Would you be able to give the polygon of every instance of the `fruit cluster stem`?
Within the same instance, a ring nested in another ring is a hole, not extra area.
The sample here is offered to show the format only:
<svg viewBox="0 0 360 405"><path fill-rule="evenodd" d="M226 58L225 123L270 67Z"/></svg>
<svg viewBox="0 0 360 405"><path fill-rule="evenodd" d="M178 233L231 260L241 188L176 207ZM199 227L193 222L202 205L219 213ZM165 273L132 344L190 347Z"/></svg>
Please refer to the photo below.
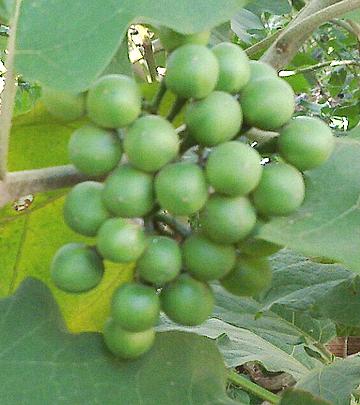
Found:
<svg viewBox="0 0 360 405"><path fill-rule="evenodd" d="M281 398L276 395L262 387L254 383L247 378L239 374L234 371L230 370L227 377L229 382L235 385L240 387L247 392L248 392L263 400L267 401L271 404L275 405L280 404Z"/></svg>

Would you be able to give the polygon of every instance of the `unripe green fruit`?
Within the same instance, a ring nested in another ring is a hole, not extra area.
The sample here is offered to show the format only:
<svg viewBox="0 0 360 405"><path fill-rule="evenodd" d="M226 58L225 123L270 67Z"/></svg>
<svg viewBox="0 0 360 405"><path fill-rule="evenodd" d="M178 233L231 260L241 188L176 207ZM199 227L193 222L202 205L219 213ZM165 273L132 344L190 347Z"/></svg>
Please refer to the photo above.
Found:
<svg viewBox="0 0 360 405"><path fill-rule="evenodd" d="M108 173L116 167L120 160L122 155L122 150L119 137L113 132L94 126L86 125L74 131L71 137L68 147L70 161L74 164L79 171L90 176L100 176Z"/></svg>
<svg viewBox="0 0 360 405"><path fill-rule="evenodd" d="M155 187L157 199L162 208L167 210L175 215L190 215L200 210L204 205L208 197L207 187L203 171L195 164L182 162L168 165L160 171L155 180Z"/></svg>
<svg viewBox="0 0 360 405"><path fill-rule="evenodd" d="M205 45L208 43L210 36L210 32L208 31L201 32L190 34L182 34L172 30L172 29L162 26L159 30L159 37L160 41L163 46L167 51L171 51L183 45L188 44L192 44Z"/></svg>
<svg viewBox="0 0 360 405"><path fill-rule="evenodd" d="M160 314L160 301L158 296L153 288L133 282L121 285L113 294L111 305L111 315L114 321L125 330L136 332L144 331L156 325Z"/></svg>
<svg viewBox="0 0 360 405"><path fill-rule="evenodd" d="M104 329L104 340L107 347L114 355L124 359L134 359L139 357L148 351L152 346L155 340L155 331L153 328L139 332L131 332L125 330L112 319L110 318L106 323Z"/></svg>
<svg viewBox="0 0 360 405"><path fill-rule="evenodd" d="M237 93L246 85L250 78L250 66L248 57L244 51L237 45L229 42L225 42L217 45L212 49L219 62L219 77L216 89L219 90L230 93Z"/></svg>
<svg viewBox="0 0 360 405"><path fill-rule="evenodd" d="M46 88L42 88L41 99L44 105L48 112L56 118L62 121L73 121L78 119L82 117L85 113L85 96L83 93L79 94L75 94L62 91L56 89Z"/></svg>
<svg viewBox="0 0 360 405"><path fill-rule="evenodd" d="M151 211L154 205L153 177L151 175L138 170L128 165L120 165L106 180L103 195L103 200L108 210L117 216L128 218L140 217L144 216Z"/></svg>
<svg viewBox="0 0 360 405"><path fill-rule="evenodd" d="M288 162L297 168L302 171L312 169L319 166L329 159L335 145L335 139L329 127L324 122L317 118L307 117L296 117L285 126L281 131L278 141L278 146L281 156Z"/></svg>
<svg viewBox="0 0 360 405"><path fill-rule="evenodd" d="M258 258L240 257L238 260L233 270L224 278L220 281L222 286L231 293L238 296L255 296L266 290L271 286L272 276L272 271L268 260L264 258Z"/></svg>
<svg viewBox="0 0 360 405"><path fill-rule="evenodd" d="M119 128L127 126L135 120L139 115L141 111L141 93L134 79L124 75L116 75L114 74L101 77L95 82L88 92L86 103L88 117L97 125L107 128Z"/></svg>
<svg viewBox="0 0 360 405"><path fill-rule="evenodd" d="M212 313L214 305L214 297L211 288L205 283L196 280L186 274L183 274L175 281L166 285L163 289L160 296L162 308L166 315L172 320L182 325L193 326L203 323Z"/></svg>
<svg viewBox="0 0 360 405"><path fill-rule="evenodd" d="M141 226L127 221L121 218L113 218L106 221L99 230L97 238L97 248L100 254L106 259L116 263L127 263L136 261L144 251L146 247L146 237Z"/></svg>
<svg viewBox="0 0 360 405"><path fill-rule="evenodd" d="M232 141L220 145L214 148L207 161L205 169L207 180L217 192L232 196L246 195L251 191L259 184L262 172L261 158L258 152L249 146L240 142Z"/></svg>
<svg viewBox="0 0 360 405"><path fill-rule="evenodd" d="M285 81L279 78L266 78L252 81L246 86L241 94L240 102L242 107L244 117L244 121L247 125L259 128L265 130L274 130L281 127L290 120L295 110L295 95L290 85Z"/></svg>
<svg viewBox="0 0 360 405"><path fill-rule="evenodd" d="M297 210L301 205L305 196L305 186L303 178L300 172L290 165L282 163L273 163L265 166L263 172L261 180L253 195L253 201L256 208L261 214L268 216L281 216L288 215Z"/></svg>
<svg viewBox="0 0 360 405"><path fill-rule="evenodd" d="M148 238L148 244L146 250L137 262L136 269L141 279L156 286L162 286L176 278L180 272L182 263L181 251L176 241L170 238L162 236L152 236Z"/></svg>
<svg viewBox="0 0 360 405"><path fill-rule="evenodd" d="M276 70L270 65L266 63L259 61L251 60L250 63L250 77L249 84L256 80L261 80L267 78L277 78L278 76Z"/></svg>
<svg viewBox="0 0 360 405"><path fill-rule="evenodd" d="M242 124L242 113L240 105L233 96L225 92L215 91L202 100L190 104L186 111L185 122L191 135L199 144L207 146L213 146L230 140L236 136L240 129Z"/></svg>
<svg viewBox="0 0 360 405"><path fill-rule="evenodd" d="M245 254L246 256L259 257L263 257L270 256L282 249L282 246L258 238L259 233L261 229L265 224L260 220L258 219L256 224L251 233L245 240L240 241L237 245L239 249L241 254Z"/></svg>
<svg viewBox="0 0 360 405"><path fill-rule="evenodd" d="M86 236L95 236L100 227L110 216L102 200L102 195L104 187L100 182L89 181L88 181L75 185L69 193L65 201L64 208L64 218L67 225L76 232Z"/></svg>
<svg viewBox="0 0 360 405"><path fill-rule="evenodd" d="M148 172L155 172L171 161L177 156L179 149L179 138L173 126L165 119L159 116L152 115L148 115L137 119L129 129L124 141L124 149L131 164L138 169Z"/></svg>
<svg viewBox="0 0 360 405"><path fill-rule="evenodd" d="M254 208L246 197L227 197L219 195L213 195L209 199L200 215L200 223L205 234L212 240L217 243L224 244L231 244L236 243L245 238L252 230L256 223L256 213Z"/></svg>
<svg viewBox="0 0 360 405"><path fill-rule="evenodd" d="M103 276L104 268L102 260L93 248L87 246L81 243L70 243L60 248L54 256L51 266L51 275L52 279L58 288L67 292L76 293L85 292L97 286L100 282Z"/></svg>
<svg viewBox="0 0 360 405"><path fill-rule="evenodd" d="M167 70L165 79L167 88L177 95L183 98L191 98L200 99L205 97L213 91L217 83L219 72L219 66L216 56L205 46L199 45L187 44L175 50L169 57L167 63Z"/></svg>
<svg viewBox="0 0 360 405"><path fill-rule="evenodd" d="M184 262L187 272L191 274L194 278L204 281L216 280L225 276L234 266L236 259L236 253L235 248L231 245L221 245L213 242L203 236L198 234L195 234L186 239L183 245L183 254Z"/></svg>

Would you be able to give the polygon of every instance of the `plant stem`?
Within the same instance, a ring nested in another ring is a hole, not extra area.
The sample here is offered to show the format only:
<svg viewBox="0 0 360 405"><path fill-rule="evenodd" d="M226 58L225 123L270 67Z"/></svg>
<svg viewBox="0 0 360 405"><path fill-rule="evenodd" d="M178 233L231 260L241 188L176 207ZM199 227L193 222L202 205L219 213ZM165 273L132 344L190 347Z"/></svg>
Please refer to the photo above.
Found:
<svg viewBox="0 0 360 405"><path fill-rule="evenodd" d="M342 15L349 11L355 10L360 7L360 0L313 0L305 7L302 10L292 23L287 27L275 42L262 57L262 60L270 64L277 69L279 69L290 61L304 42L311 34L315 30L322 24L326 22Z"/></svg>
<svg viewBox="0 0 360 405"><path fill-rule="evenodd" d="M280 77L287 77L305 73L324 68L325 67L352 66L350 65L360 66L360 61L352 60L347 60L337 61L333 60L335 61L327 61L323 62L313 65L302 68L292 71L280 71L279 74Z"/></svg>
<svg viewBox="0 0 360 405"><path fill-rule="evenodd" d="M96 180L102 180L98 178L91 178L80 173L71 165L66 165L40 169L23 171L8 173L7 175L6 182L0 182L0 207L6 205L7 203L27 194L32 193L41 192L69 187L83 181L91 179Z"/></svg>
<svg viewBox="0 0 360 405"><path fill-rule="evenodd" d="M260 41L253 45L249 47L245 50L246 54L250 57L257 55L257 54L266 49L272 44L274 43L276 39L280 36L283 31L284 30L279 30L274 33Z"/></svg>
<svg viewBox="0 0 360 405"><path fill-rule="evenodd" d="M153 100L151 103L149 110L151 113L155 114L157 113L162 100L167 90L166 86L165 81L166 80L162 79L159 85L159 87L156 94L155 95Z"/></svg>
<svg viewBox="0 0 360 405"><path fill-rule="evenodd" d="M151 40L147 35L144 39L143 43L144 55L144 59L146 60L149 72L151 79L152 82L156 81L158 76L154 54L153 45Z"/></svg>
<svg viewBox="0 0 360 405"><path fill-rule="evenodd" d="M171 122L173 121L180 112L184 106L186 102L186 99L179 97L178 96L173 105L172 108L169 113L167 117L167 119Z"/></svg>
<svg viewBox="0 0 360 405"><path fill-rule="evenodd" d="M7 51L8 49L5 65L7 71L4 77L5 79L5 87L2 96L2 101L1 103L2 109L0 117L0 180L5 180L7 172L9 141L13 111L16 93L16 81L14 67L14 58L17 26L20 10L21 0L17 0L15 4L15 10L13 19L11 23L10 35L9 37Z"/></svg>
<svg viewBox="0 0 360 405"><path fill-rule="evenodd" d="M275 405L280 404L280 397L260 386L247 379L247 378L239 374L232 370L230 370L227 377L229 381L235 385L240 387L246 391L254 395L259 398L269 402L271 404Z"/></svg>
<svg viewBox="0 0 360 405"><path fill-rule="evenodd" d="M155 221L160 222L161 222L167 225L181 236L185 238L185 237L189 236L190 232L190 228L176 220L175 218L167 214L163 213L159 213L154 216Z"/></svg>

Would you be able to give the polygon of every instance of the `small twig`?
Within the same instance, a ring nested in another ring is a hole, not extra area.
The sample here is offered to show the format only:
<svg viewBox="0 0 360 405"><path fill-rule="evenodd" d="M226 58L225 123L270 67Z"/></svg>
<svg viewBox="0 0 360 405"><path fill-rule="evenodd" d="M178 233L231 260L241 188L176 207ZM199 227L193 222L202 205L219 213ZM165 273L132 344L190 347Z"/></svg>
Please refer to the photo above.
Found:
<svg viewBox="0 0 360 405"><path fill-rule="evenodd" d="M262 57L262 60L270 64L277 69L279 69L290 61L304 42L311 34L317 28L324 23L342 15L347 12L354 10L360 7L360 0L344 0L340 1L330 0L325 1L313 0L308 6L304 8L302 13L298 13L301 18L296 18L283 32L275 42ZM315 11L310 15L309 11ZM327 4L331 4L324 8Z"/></svg>
<svg viewBox="0 0 360 405"><path fill-rule="evenodd" d="M158 74L157 73L157 69L154 55L153 44L151 40L147 35L144 39L143 44L144 54L144 58L146 61L151 79L152 82L156 82Z"/></svg>
<svg viewBox="0 0 360 405"><path fill-rule="evenodd" d="M159 213L154 216L155 221L163 223L167 225L174 231L184 238L188 237L190 235L191 231L190 227L187 226L183 224L178 221L173 217L167 214L163 213Z"/></svg>
<svg viewBox="0 0 360 405"><path fill-rule="evenodd" d="M247 392L248 392L259 398L269 402L271 404L276 405L280 404L280 397L276 395L264 388L259 386L240 374L239 374L234 371L230 370L228 373L228 380L235 385L240 387Z"/></svg>
<svg viewBox="0 0 360 405"><path fill-rule="evenodd" d="M154 114L157 113L162 100L167 90L165 82L165 80L161 80L159 87L152 102L151 103L149 110L150 112Z"/></svg>
<svg viewBox="0 0 360 405"><path fill-rule="evenodd" d="M277 132L265 131L255 128L251 128L250 130L243 134L251 141L254 141L260 144L267 142L272 139L278 136L279 135Z"/></svg>
<svg viewBox="0 0 360 405"><path fill-rule="evenodd" d="M172 107L167 117L167 119L171 122L173 121L180 112L184 106L187 100L183 98L179 97L178 97Z"/></svg>
<svg viewBox="0 0 360 405"><path fill-rule="evenodd" d="M5 87L2 96L0 122L0 180L6 179L8 158L9 140L11 128L12 118L16 93L16 84L14 66L14 59L16 36L17 26L20 10L21 0L17 0L15 4L15 10L13 19L10 25L11 25L10 34L7 48L8 52L5 64L7 70L5 74Z"/></svg>
<svg viewBox="0 0 360 405"><path fill-rule="evenodd" d="M72 186L80 182L93 179L96 180L102 180L98 178L91 178L80 173L71 165L66 165L34 170L14 172L7 174L6 182L0 182L0 207L1 207L18 198L27 194L59 189Z"/></svg>
<svg viewBox="0 0 360 405"><path fill-rule="evenodd" d="M350 65L360 66L360 61L352 60L343 60L341 61L327 61L295 70L290 71L284 70L279 72L279 76L282 77L287 77L305 73L324 68L325 67L352 66Z"/></svg>
<svg viewBox="0 0 360 405"><path fill-rule="evenodd" d="M273 44L283 31L283 29L277 31L264 39L253 45L249 47L245 50L246 53L250 58L265 50L272 44Z"/></svg>

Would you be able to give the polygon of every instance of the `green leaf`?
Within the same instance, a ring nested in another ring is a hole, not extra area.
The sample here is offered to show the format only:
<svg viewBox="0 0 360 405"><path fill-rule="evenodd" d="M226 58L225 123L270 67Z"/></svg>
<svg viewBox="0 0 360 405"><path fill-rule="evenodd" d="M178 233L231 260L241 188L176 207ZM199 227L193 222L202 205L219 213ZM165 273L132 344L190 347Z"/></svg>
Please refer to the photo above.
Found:
<svg viewBox="0 0 360 405"><path fill-rule="evenodd" d="M215 345L210 340L193 334L174 332L158 334L154 348L138 361L119 361L107 352L99 334L91 333L72 335L66 331L57 306L49 290L39 281L27 279L13 296L0 300L0 320L2 327L0 338L0 375L2 383L0 389L1 404L5 405L20 404L69 404L86 405L98 402L109 405L122 403L134 405L171 404L187 405L196 404L211 404L234 405L237 403L225 395L226 373L222 358Z"/></svg>
<svg viewBox="0 0 360 405"><path fill-rule="evenodd" d="M281 400L280 405L333 405L328 401L324 400L309 393L305 391L291 389L285 391L283 395Z"/></svg>
<svg viewBox="0 0 360 405"><path fill-rule="evenodd" d="M69 162L67 151L67 146L70 136L73 131L84 123L84 120L68 123L61 122L49 114L41 102L38 102L34 109L25 114L17 116L13 120L13 124L10 139L9 166L9 171L14 171L40 168L68 164Z"/></svg>
<svg viewBox="0 0 360 405"><path fill-rule="evenodd" d="M338 360L332 364L313 371L297 383L296 387L308 391L325 399L330 401L335 405L343 405L350 404L350 399L352 391L358 387L360 383L360 356L353 356L342 360Z"/></svg>
<svg viewBox="0 0 360 405"><path fill-rule="evenodd" d="M117 3L94 0L90 4L86 1L60 0L29 0L23 2L18 26L16 52L16 68L28 81L38 81L47 86L77 92L87 89L94 79L104 71L114 56L130 24L134 22L165 25L182 33L191 33L208 29L227 21L245 4L246 0L199 0L195 2L191 0L167 0L162 2L145 0L125 0Z"/></svg>
<svg viewBox="0 0 360 405"><path fill-rule="evenodd" d="M360 226L360 198L359 194L360 186L360 141L346 138L342 138L337 140L337 147L329 161L319 168L305 173L306 188L306 197L303 206L294 214L288 217L275 218L265 225L260 232L260 237L266 240L283 245L308 256L320 256L341 262L356 272L360 272L360 236L358 231Z"/></svg>
<svg viewBox="0 0 360 405"><path fill-rule="evenodd" d="M273 269L273 282L271 288L262 300L265 305L265 309L270 309L275 305L280 305L296 312L300 311L314 316L332 320L336 323L352 326L360 325L360 277L338 265L321 264L287 250L284 250L270 258Z"/></svg>
<svg viewBox="0 0 360 405"><path fill-rule="evenodd" d="M277 1L269 0L252 0L246 8L255 13L259 15L266 11L272 14L281 15L291 12L291 6L288 0L275 0Z"/></svg>

